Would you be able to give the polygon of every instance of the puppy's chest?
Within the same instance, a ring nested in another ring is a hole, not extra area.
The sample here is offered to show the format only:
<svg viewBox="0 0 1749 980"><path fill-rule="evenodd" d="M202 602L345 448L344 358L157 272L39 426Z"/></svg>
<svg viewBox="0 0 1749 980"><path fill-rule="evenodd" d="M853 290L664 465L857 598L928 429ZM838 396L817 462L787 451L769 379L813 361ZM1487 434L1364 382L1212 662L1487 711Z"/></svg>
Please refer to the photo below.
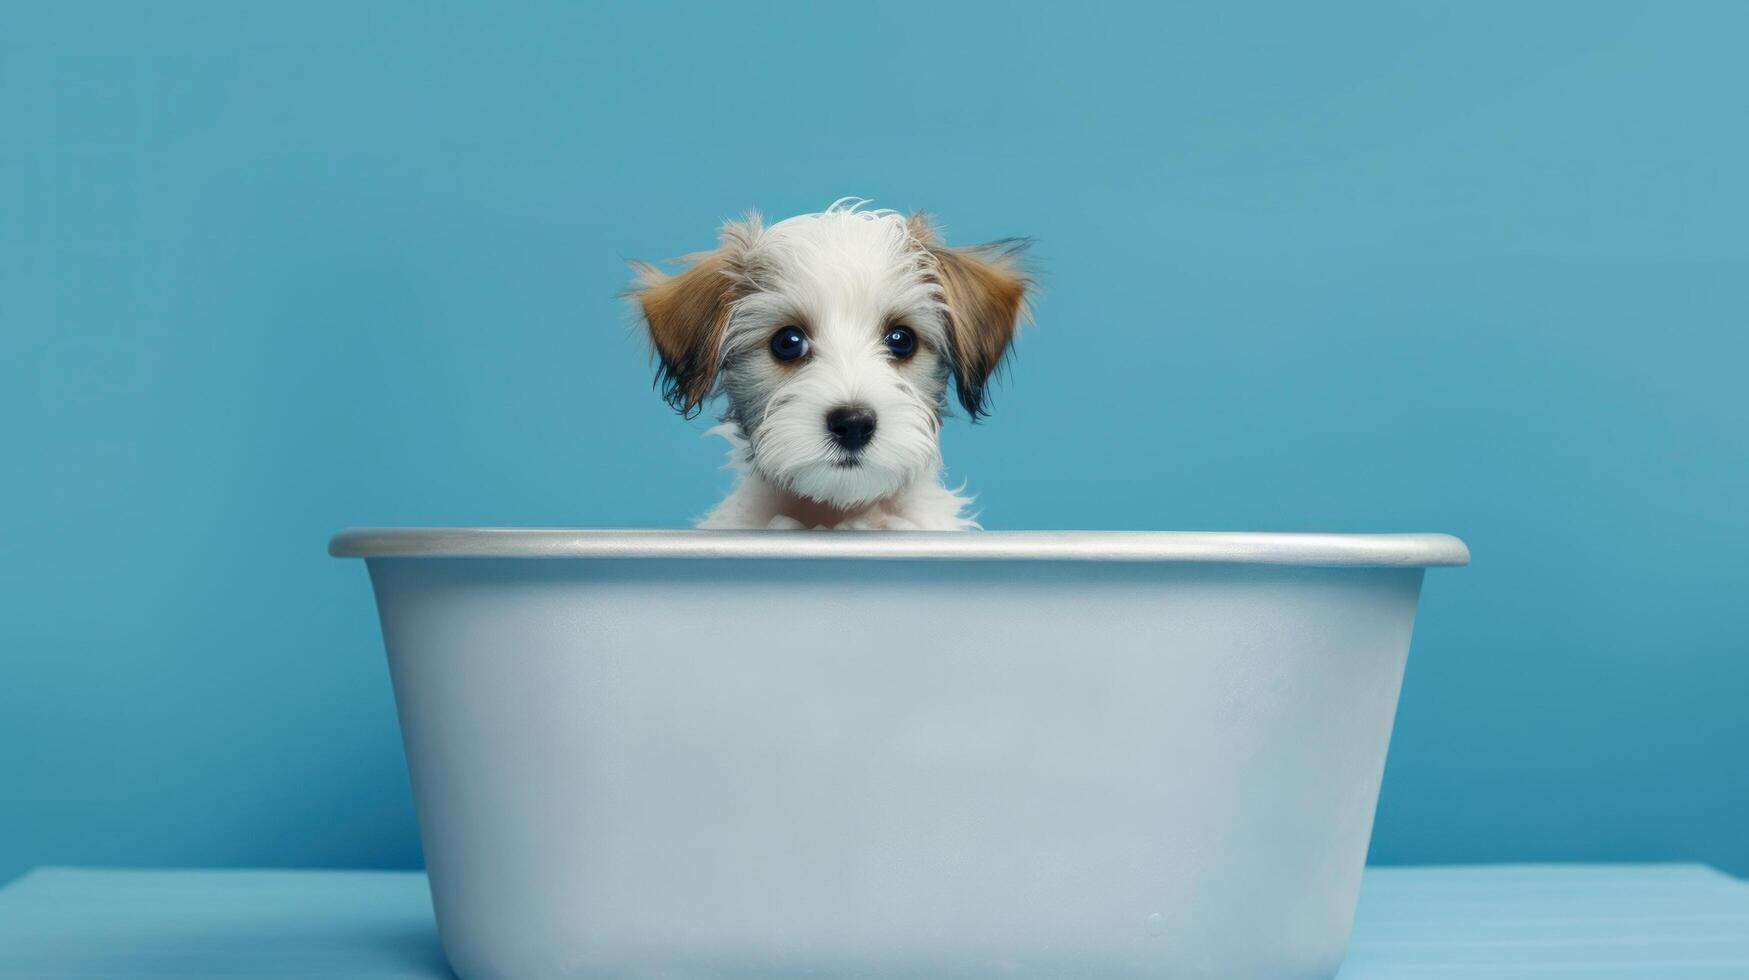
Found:
<svg viewBox="0 0 1749 980"><path fill-rule="evenodd" d="M767 529L780 530L813 529L818 530L919 530L922 525L903 515L876 508L839 518L831 522L806 523L798 517L782 513L773 516L767 525Z"/></svg>

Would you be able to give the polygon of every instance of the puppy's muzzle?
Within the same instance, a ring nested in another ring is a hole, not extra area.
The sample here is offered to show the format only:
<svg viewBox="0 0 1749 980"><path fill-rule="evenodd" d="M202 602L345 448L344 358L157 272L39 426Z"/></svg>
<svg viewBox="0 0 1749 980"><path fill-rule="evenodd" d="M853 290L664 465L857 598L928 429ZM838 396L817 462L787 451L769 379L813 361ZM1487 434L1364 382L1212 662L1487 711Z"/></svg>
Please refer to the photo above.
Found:
<svg viewBox="0 0 1749 980"><path fill-rule="evenodd" d="M825 417L826 428L834 444L848 453L857 453L872 441L876 428L876 415L871 409L861 405L846 405L833 408Z"/></svg>

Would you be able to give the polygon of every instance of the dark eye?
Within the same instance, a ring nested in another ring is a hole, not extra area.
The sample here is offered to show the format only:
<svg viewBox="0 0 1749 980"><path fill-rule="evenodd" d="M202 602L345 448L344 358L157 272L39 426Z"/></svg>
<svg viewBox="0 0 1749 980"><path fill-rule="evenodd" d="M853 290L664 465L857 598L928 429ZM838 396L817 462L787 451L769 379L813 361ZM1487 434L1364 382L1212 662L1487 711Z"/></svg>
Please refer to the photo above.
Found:
<svg viewBox="0 0 1749 980"><path fill-rule="evenodd" d="M916 337L910 328L902 326L896 326L889 329L884 337L884 342L893 356L900 359L908 358L916 351Z"/></svg>
<svg viewBox="0 0 1749 980"><path fill-rule="evenodd" d="M806 335L797 327L790 326L780 329L771 337L770 348L774 356L781 361L790 361L795 360L807 354L810 346Z"/></svg>

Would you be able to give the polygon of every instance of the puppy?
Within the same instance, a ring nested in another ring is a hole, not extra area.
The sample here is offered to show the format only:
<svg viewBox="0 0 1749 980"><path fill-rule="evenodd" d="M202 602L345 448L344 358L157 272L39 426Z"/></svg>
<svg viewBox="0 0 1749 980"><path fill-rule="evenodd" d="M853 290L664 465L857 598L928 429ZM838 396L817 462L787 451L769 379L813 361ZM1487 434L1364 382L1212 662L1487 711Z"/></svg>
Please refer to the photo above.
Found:
<svg viewBox="0 0 1749 980"><path fill-rule="evenodd" d="M716 250L687 257L685 268L672 275L640 262L630 292L637 301L658 361L658 381L667 401L688 418L716 393L726 396L726 412L715 431L731 441L730 461L741 477L731 494L696 524L700 528L977 529L967 498L943 485L938 437L950 382L973 421L984 415L987 385L1008 352L1032 284L1020 261L1024 239L957 248L943 246L926 216L864 209L860 200L843 198L820 213L800 215L764 228L757 215L724 225Z"/></svg>

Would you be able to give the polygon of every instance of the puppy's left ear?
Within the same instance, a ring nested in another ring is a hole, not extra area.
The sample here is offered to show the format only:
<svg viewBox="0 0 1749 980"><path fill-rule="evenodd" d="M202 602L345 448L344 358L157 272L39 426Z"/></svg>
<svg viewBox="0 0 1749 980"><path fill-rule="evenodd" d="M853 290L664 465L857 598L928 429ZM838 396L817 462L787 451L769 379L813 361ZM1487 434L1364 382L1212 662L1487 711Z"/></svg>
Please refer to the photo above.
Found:
<svg viewBox="0 0 1749 980"><path fill-rule="evenodd" d="M909 222L913 236L928 253L947 308L950 355L959 400L974 422L986 414L987 386L1002 364L1026 307L1033 282L1021 259L1030 242L1025 239L1007 239L981 245L950 248L939 243L925 216L914 214Z"/></svg>

